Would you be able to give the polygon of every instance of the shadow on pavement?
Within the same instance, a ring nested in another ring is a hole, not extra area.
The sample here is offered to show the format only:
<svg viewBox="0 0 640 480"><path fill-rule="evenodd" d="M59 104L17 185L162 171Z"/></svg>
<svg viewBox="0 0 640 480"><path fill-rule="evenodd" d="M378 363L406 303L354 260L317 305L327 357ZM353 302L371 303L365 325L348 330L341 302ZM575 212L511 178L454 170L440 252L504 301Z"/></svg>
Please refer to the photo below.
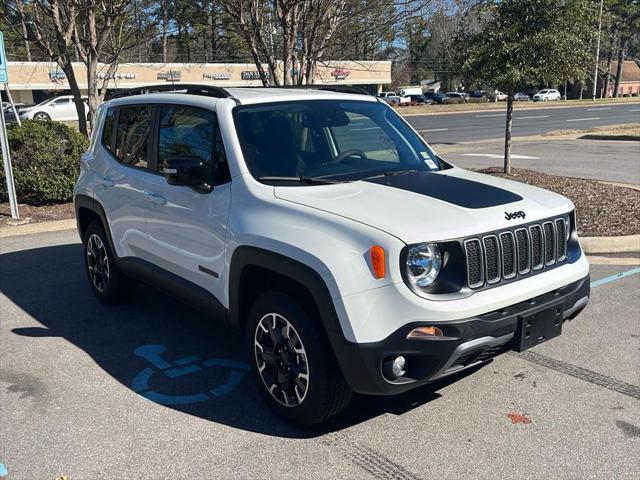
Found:
<svg viewBox="0 0 640 480"><path fill-rule="evenodd" d="M289 426L274 416L263 402L247 367L247 359L243 339L205 315L146 286L139 286L135 299L128 306L106 307L97 301L88 287L83 269L81 245L75 244L39 248L0 255L0 291L43 326L15 328L11 332L24 338L24 350L30 350L30 337L62 337L91 356L100 367L124 386L139 393L142 409L146 398L181 412L237 428L269 435L296 438L312 437L351 426L386 413L399 415L438 398L437 390L461 377L456 376L395 397L374 397L355 395L349 408L341 415L318 430L304 431Z"/></svg>
<svg viewBox="0 0 640 480"><path fill-rule="evenodd" d="M629 141L640 141L640 136L634 135L625 135L605 134L599 135L601 134L587 134L582 136L578 137L578 139L594 140L606 140Z"/></svg>

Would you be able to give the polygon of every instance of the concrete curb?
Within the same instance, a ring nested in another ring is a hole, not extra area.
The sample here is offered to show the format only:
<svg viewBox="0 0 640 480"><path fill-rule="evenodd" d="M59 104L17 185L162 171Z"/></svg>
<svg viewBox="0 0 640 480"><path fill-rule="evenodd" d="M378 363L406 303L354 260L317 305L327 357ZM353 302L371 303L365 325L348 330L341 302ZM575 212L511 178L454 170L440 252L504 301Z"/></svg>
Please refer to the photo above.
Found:
<svg viewBox="0 0 640 480"><path fill-rule="evenodd" d="M0 230L0 238L4 238L24 235L45 233L59 231L75 229L76 227L76 219L65 219L63 220L48 221L14 226L3 226Z"/></svg>
<svg viewBox="0 0 640 480"><path fill-rule="evenodd" d="M585 254L590 254L633 253L640 253L640 235L630 235L626 236L606 237L580 237L580 243Z"/></svg>

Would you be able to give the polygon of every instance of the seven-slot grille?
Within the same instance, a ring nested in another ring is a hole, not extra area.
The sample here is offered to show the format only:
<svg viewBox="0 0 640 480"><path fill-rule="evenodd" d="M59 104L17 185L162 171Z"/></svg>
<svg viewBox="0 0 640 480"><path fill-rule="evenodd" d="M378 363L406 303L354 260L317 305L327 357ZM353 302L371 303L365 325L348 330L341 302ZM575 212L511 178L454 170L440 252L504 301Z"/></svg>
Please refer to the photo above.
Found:
<svg viewBox="0 0 640 480"><path fill-rule="evenodd" d="M467 283L470 288L477 289L486 284L492 285L501 281L539 271L545 267L550 267L566 259L567 249L567 226L563 217L523 227L489 234L480 237L465 239L464 246L467 269Z"/></svg>

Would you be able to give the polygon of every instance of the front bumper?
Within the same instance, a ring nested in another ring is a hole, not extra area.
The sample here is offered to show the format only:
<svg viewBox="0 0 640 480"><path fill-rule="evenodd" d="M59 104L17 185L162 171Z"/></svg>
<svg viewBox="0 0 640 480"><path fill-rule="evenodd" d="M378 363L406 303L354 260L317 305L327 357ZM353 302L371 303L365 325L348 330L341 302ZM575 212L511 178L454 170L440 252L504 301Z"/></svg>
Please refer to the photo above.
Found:
<svg viewBox="0 0 640 480"><path fill-rule="evenodd" d="M563 321L574 319L587 305L590 293L590 275L558 289L508 307L471 318L436 323L445 332L443 337L415 340L406 340L407 334L416 327L435 323L416 322L405 325L381 341L368 343L354 343L335 336L331 340L338 362L346 380L354 391L365 394L393 394L400 393L479 364L501 353L514 349L517 344L519 319L545 309L557 308ZM383 359L403 355L407 360L407 374L395 380L387 380L382 373Z"/></svg>

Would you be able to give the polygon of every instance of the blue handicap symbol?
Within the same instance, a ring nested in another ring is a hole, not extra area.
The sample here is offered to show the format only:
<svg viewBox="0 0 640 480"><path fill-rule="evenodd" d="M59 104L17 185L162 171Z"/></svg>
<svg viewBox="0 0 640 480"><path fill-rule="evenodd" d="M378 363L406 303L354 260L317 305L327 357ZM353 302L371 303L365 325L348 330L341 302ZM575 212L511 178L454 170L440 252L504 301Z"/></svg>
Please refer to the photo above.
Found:
<svg viewBox="0 0 640 480"><path fill-rule="evenodd" d="M165 405L173 405L199 403L220 397L232 391L241 383L249 369L249 365L245 363L221 358L211 358L201 362L197 356L189 356L170 362L161 356L166 352L166 346L157 344L150 344L136 348L133 354L146 360L151 366L144 369L135 376L132 385L133 390L140 395L154 402ZM209 390L194 394L186 395L166 395L150 389L149 382L152 376L158 372L169 378L175 378L201 371L206 368L222 368L230 370L227 381Z"/></svg>

